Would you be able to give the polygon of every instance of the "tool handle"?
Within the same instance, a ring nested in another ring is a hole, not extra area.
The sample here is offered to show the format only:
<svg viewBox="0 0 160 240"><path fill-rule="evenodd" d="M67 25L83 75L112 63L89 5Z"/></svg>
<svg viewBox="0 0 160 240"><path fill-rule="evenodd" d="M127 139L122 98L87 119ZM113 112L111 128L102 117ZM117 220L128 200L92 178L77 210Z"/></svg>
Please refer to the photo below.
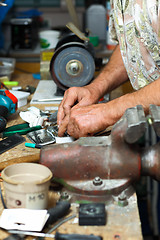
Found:
<svg viewBox="0 0 160 240"><path fill-rule="evenodd" d="M55 237L56 240L102 240L102 237L93 235L91 234L92 235L77 234L63 234L56 232Z"/></svg>
<svg viewBox="0 0 160 240"><path fill-rule="evenodd" d="M54 208L49 209L48 212L50 215L45 226L45 227L55 222L60 218L61 218L67 214L69 209L70 209L70 203L66 201L59 201Z"/></svg>
<svg viewBox="0 0 160 240"><path fill-rule="evenodd" d="M9 127L3 132L3 137L6 137L11 136L16 133L18 133L20 135L24 135L28 133L29 132L38 130L42 128L41 125L39 125L32 127L27 127L28 126L28 123L23 123L25 124L21 124ZM26 128L23 129L23 127L26 127Z"/></svg>
<svg viewBox="0 0 160 240"><path fill-rule="evenodd" d="M29 123L21 123L23 124L19 124L11 126L6 128L6 132L20 130L21 129L28 128L29 127Z"/></svg>

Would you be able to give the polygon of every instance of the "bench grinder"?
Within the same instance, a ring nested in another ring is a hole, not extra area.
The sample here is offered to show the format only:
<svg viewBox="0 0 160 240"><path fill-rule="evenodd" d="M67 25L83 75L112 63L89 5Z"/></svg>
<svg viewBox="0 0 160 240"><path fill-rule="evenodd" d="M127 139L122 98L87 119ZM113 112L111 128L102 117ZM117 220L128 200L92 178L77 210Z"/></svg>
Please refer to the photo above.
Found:
<svg viewBox="0 0 160 240"><path fill-rule="evenodd" d="M68 23L67 27L73 31L60 39L56 46L55 51L50 63L50 72L52 77L54 81L60 89L65 90L70 87L77 86L81 87L87 85L92 81L95 71L94 46L89 42L89 39L75 27L72 23Z"/></svg>

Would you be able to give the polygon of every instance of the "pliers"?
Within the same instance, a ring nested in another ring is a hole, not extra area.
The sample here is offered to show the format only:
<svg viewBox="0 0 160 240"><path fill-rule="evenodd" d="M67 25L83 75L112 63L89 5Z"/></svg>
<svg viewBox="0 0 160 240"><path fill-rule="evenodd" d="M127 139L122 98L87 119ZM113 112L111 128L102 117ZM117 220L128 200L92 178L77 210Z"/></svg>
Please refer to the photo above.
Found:
<svg viewBox="0 0 160 240"><path fill-rule="evenodd" d="M42 128L41 125L38 125L33 127L29 127L29 123L23 123L21 124L14 125L12 126L7 128L2 132L0 133L0 137L2 137L2 138L10 136L16 133L18 133L20 135L24 135L28 133L29 132L41 129Z"/></svg>

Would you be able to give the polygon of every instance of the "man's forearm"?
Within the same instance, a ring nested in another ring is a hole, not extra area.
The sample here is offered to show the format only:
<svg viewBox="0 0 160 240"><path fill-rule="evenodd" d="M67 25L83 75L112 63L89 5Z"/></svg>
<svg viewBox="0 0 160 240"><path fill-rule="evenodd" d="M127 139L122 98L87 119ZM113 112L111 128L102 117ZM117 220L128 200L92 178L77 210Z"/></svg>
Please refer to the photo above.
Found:
<svg viewBox="0 0 160 240"><path fill-rule="evenodd" d="M107 103L106 104L107 109L109 108L107 107L108 105L110 110L107 114L109 115L110 121L110 125L114 124L124 113L127 108L129 108L134 107L138 105L142 105L145 112L147 115L149 112L149 108L150 104L152 104L160 106L160 79L157 79L157 80L144 87L139 90L132 93L127 94L122 96ZM105 122L105 117L104 120Z"/></svg>
<svg viewBox="0 0 160 240"><path fill-rule="evenodd" d="M103 69L96 79L88 86L93 87L97 90L95 91L99 91L99 95L101 98L104 94L109 92L116 88L128 80L128 76L122 59L119 47L119 45L118 44L112 55L108 63Z"/></svg>

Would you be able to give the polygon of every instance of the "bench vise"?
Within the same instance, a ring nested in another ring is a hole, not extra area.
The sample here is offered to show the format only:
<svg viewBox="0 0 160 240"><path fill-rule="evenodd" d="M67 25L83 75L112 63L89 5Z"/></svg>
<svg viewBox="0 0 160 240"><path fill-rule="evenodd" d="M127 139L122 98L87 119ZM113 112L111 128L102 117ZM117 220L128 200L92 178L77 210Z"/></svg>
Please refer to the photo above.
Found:
<svg viewBox="0 0 160 240"><path fill-rule="evenodd" d="M50 168L53 173L54 180L64 186L65 190L61 196L69 198L73 201L78 200L84 200L96 202L104 202L111 201L122 194L128 197L132 195L134 191L133 187L133 183L139 180L141 176L150 176L159 181L160 179L160 142L158 142L154 145L149 147L141 146L138 142L145 134L148 122L153 125L154 129L158 136L160 136L160 106L150 105L150 114L146 117L143 109L141 105L127 109L122 117L113 127L109 136L83 137L71 143L52 145L46 146L41 149L40 158L40 163Z"/></svg>

